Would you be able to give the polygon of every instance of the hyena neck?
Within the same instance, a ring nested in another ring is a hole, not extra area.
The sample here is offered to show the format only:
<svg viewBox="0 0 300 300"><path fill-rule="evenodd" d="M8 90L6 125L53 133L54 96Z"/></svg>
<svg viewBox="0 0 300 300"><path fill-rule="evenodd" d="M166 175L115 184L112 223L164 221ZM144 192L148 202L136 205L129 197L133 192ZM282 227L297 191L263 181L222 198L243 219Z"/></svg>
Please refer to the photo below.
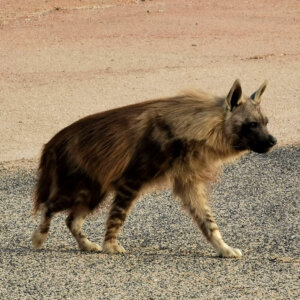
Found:
<svg viewBox="0 0 300 300"><path fill-rule="evenodd" d="M192 143L196 142L198 150L204 153L210 153L210 159L225 160L239 155L239 151L232 146L232 139L230 135L226 134L225 128L225 124L227 113L225 103L225 98L216 97L197 90L193 90L175 99L176 101L176 110L166 111L167 117L167 121L174 125L174 130L176 131L176 135Z"/></svg>
<svg viewBox="0 0 300 300"><path fill-rule="evenodd" d="M232 141L230 135L229 137L225 135L224 121L221 121L212 128L208 134L206 139L204 145L207 149L206 150L210 152L212 157L214 157L215 156L217 160L221 160L225 162L227 161L225 160L231 160L237 158L245 152L240 151L232 146Z"/></svg>
<svg viewBox="0 0 300 300"><path fill-rule="evenodd" d="M233 147L232 137L226 133L225 127L225 123L227 114L226 110L224 109L224 105L225 99L219 99L216 99L214 103L215 105L214 109L204 112L203 120L202 129L198 138L204 142L202 144L206 151L211 153L211 158L215 157L217 160L221 160L225 162L227 159L230 160L237 158L245 152L241 151Z"/></svg>

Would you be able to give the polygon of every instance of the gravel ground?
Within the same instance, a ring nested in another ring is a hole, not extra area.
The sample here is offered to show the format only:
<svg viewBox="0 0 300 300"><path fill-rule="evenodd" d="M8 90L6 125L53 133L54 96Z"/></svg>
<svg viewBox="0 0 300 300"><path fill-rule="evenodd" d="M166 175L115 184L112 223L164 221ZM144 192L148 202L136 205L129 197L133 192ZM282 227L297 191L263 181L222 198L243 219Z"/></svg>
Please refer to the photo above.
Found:
<svg viewBox="0 0 300 300"><path fill-rule="evenodd" d="M35 168L8 168L5 163L0 164L0 209L2 213L0 228L0 299L189 299L299 299L299 217L300 147L277 148L268 155L250 154L237 163L226 168L221 180L213 189L213 209L225 240L231 245L242 249L244 256L241 260L216 258L212 249L194 226L190 218L183 213L168 191L147 195L139 202L125 225L120 238L121 243L129 252L124 255L89 254L78 251L74 241L64 225L64 215L58 215L53 221L49 237L42 250L33 250L30 241L31 233L38 223L37 219L31 219L31 194L35 179ZM86 221L85 230L92 241L101 241L104 234L104 212L100 212Z"/></svg>

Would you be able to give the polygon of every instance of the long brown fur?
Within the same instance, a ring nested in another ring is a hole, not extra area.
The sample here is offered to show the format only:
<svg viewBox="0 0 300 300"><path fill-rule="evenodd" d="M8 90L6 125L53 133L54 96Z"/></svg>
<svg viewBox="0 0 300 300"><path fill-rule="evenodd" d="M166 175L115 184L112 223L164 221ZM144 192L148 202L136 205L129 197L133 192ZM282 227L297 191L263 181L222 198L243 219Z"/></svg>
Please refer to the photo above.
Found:
<svg viewBox="0 0 300 300"><path fill-rule="evenodd" d="M126 251L117 241L118 234L134 202L146 186L153 185L160 181L171 181L174 193L181 198L184 206L190 213L202 232L222 257L241 257L241 251L228 246L223 240L206 201L206 184L216 177L223 163L234 159L250 150L263 153L268 151L277 141L266 130L267 120L260 111L259 104L261 95L264 91L266 84L262 85L250 98L243 96L238 79L232 87L227 97L216 97L198 90L187 91L175 97L149 101L131 105L92 115L82 119L61 130L45 145L41 158L34 202L34 213L42 212L41 224L33 235L33 245L37 248L41 247L47 236L51 220L54 214L61 211L69 211L66 224L77 241L80 249L91 251L100 251L102 247L89 241L81 230L82 224L87 215L94 211L111 191L115 194L107 222L107 229L104 241L104 251L110 253L118 253Z"/></svg>

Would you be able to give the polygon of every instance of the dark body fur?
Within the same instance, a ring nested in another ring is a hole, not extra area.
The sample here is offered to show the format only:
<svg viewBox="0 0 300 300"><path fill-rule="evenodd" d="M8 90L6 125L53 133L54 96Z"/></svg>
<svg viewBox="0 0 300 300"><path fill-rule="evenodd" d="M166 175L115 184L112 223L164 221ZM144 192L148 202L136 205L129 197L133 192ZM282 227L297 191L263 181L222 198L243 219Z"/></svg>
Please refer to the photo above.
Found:
<svg viewBox="0 0 300 300"><path fill-rule="evenodd" d="M176 97L145 102L115 109L83 118L60 131L45 145L40 162L38 184L37 182L34 211L42 210L42 222L33 235L33 245L38 248L42 245L47 236L51 219L56 212L69 211L66 223L78 243L80 250L101 251L100 246L91 242L86 238L81 229L85 217L97 208L110 191L116 192L107 221L107 229L104 241L104 251L111 253L125 252L117 240L117 236L134 201L145 187L161 182L169 181L173 185L174 193L181 198L184 205L191 214L203 233L216 249L220 255L228 257L241 257L240 251L230 247L224 243L206 202L205 185L215 178L221 165L226 161L237 157L249 150L266 153L276 140L268 134L265 126L267 121L259 110L259 100L265 86L261 87L252 99L243 97L239 83L237 80L226 98L215 97L200 91L191 91ZM254 122L258 128L256 133L253 127Z"/></svg>

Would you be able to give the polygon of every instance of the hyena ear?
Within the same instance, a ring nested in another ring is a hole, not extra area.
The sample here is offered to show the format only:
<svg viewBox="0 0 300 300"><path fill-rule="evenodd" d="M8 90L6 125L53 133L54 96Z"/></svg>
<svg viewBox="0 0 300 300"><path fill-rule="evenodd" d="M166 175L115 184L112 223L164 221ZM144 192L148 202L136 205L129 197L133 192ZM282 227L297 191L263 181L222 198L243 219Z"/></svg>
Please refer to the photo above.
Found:
<svg viewBox="0 0 300 300"><path fill-rule="evenodd" d="M227 96L225 102L226 100L226 105L228 110L232 112L233 108L241 104L242 102L242 90L241 85L239 79L236 79Z"/></svg>
<svg viewBox="0 0 300 300"><path fill-rule="evenodd" d="M255 92L249 97L257 104L259 104L261 101L261 97L265 90L267 86L268 82L266 81L263 82L263 83L256 92Z"/></svg>

